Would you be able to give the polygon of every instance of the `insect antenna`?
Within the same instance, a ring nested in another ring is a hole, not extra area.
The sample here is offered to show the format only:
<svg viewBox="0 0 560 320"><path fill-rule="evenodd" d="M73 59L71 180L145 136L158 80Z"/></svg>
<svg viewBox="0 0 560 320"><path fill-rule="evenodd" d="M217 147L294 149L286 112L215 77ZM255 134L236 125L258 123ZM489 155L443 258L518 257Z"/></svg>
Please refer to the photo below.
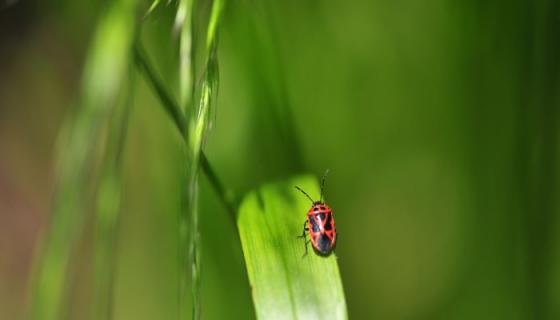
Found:
<svg viewBox="0 0 560 320"><path fill-rule="evenodd" d="M321 181L320 198L320 202L323 203L323 192L326 178L329 172L329 169L327 169L324 174Z"/></svg>
<svg viewBox="0 0 560 320"><path fill-rule="evenodd" d="M316 202L303 190L297 186L294 187L297 189L305 195L312 203L313 204Z"/></svg>

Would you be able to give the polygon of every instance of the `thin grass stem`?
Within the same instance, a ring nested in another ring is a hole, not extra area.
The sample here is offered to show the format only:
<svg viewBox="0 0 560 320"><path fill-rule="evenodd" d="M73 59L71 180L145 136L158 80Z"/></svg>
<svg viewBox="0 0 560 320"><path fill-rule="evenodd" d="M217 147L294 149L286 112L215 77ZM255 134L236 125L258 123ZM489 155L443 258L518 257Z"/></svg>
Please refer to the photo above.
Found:
<svg viewBox="0 0 560 320"><path fill-rule="evenodd" d="M157 76L153 67L149 62L147 55L138 39L134 47L134 58L137 66L143 73L154 90L162 103L162 105L173 121L176 127L182 135L180 136L185 136L187 132L186 127L186 123L184 115L177 103L171 98L171 96L163 84Z"/></svg>
<svg viewBox="0 0 560 320"><path fill-rule="evenodd" d="M218 78L218 67L216 54L217 42L217 31L224 3L222 0L215 0L212 5L212 10L209 23L206 46L208 52L208 56L206 62L198 107L191 112L188 127L187 145L191 156L189 175L189 213L191 218L190 231L190 244L189 253L191 264L192 298L193 312L192 319L199 319L201 314L200 309L200 271L199 220L198 197L198 174L201 164L201 156L205 139L210 123L210 113L217 96Z"/></svg>
<svg viewBox="0 0 560 320"><path fill-rule="evenodd" d="M194 8L194 0L181 0L177 12L175 26L180 29L179 46L180 47L179 58L179 75L180 95L179 104L185 114L190 106L192 100L194 96L195 87L193 82L194 76L194 58L193 54L194 50L193 32L194 24L194 16L193 12Z"/></svg>
<svg viewBox="0 0 560 320"><path fill-rule="evenodd" d="M137 44L135 46L135 61L138 67L144 74L173 121L177 129L183 136L187 135L184 123L184 117L181 115L179 106L174 102L169 93L165 88L163 84L156 75L146 54L140 49L141 45ZM216 174L205 154L203 150L200 155L201 157L202 169L209 179L214 190L227 211L233 214L235 213L236 203L235 198L228 189L225 188L224 185Z"/></svg>
<svg viewBox="0 0 560 320"><path fill-rule="evenodd" d="M217 30L224 6L224 1L218 0L213 3L206 44L208 53L200 97L197 108L191 108L190 116L187 122L185 116L190 100L194 94L192 50L192 22L187 17L189 7L192 11L193 4L192 0L186 0L180 4L178 18L183 20L183 29L184 33L181 38L181 65L180 69L181 105L175 103L161 81L157 77L139 41L135 44L135 61L139 68L144 74L160 99L165 109L172 119L185 141L189 158L188 171L188 208L186 217L190 217L189 223L182 217L179 223L180 239L184 239L185 231L188 223L190 237L186 240L180 240L182 249L188 241L188 259L191 263L191 296L193 308L192 318L197 320L200 316L199 290L200 286L200 264L198 214L198 175L200 168L206 173L214 189L230 215L235 226L235 205L212 169L203 152L203 143L210 121L210 110L215 99L218 82L218 76L216 52L217 42ZM184 298L185 279L182 275L180 280L179 309L179 315L181 319L186 317L185 308L187 304ZM180 261L183 261L183 253L180 253Z"/></svg>

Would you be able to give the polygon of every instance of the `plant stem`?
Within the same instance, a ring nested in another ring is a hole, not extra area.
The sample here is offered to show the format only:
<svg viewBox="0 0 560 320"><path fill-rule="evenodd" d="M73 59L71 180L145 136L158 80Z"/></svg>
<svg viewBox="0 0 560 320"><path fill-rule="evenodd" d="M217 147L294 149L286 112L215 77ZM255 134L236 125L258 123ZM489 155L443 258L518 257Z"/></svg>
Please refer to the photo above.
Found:
<svg viewBox="0 0 560 320"><path fill-rule="evenodd" d="M186 126L184 120L184 116L182 115L178 106L173 100L168 92L162 83L157 77L145 53L142 49L140 44L137 42L134 48L135 57L135 61L138 67L144 74L173 121L175 126L182 136L186 136ZM232 194L230 190L226 189L213 169L204 152L201 152L201 159L202 169L209 179L214 190L227 211L231 214L235 222L236 203L234 195Z"/></svg>
<svg viewBox="0 0 560 320"><path fill-rule="evenodd" d="M187 142L188 148L191 153L189 176L189 188L190 204L189 211L191 219L191 238L189 252L191 264L192 295L193 311L192 319L199 319L200 315L199 291L200 287L200 261L199 228L198 223L199 219L198 200L198 173L200 168L203 145L209 126L211 109L217 96L218 78L218 67L216 50L217 46L217 31L224 4L222 0L215 0L212 5L212 9L208 29L206 48L208 52L198 108L192 110L189 121ZM220 190L224 197L225 197L224 190Z"/></svg>
<svg viewBox="0 0 560 320"><path fill-rule="evenodd" d="M220 201L224 207L228 212L234 226L236 226L236 212L237 202L234 194L230 190L226 189L219 179L217 175L211 166L208 160L204 154L202 154L201 161L201 165L202 169L205 173L211 185L215 191L218 196Z"/></svg>
<svg viewBox="0 0 560 320"><path fill-rule="evenodd" d="M176 15L175 24L175 29L180 30L179 43L179 107L183 114L187 114L188 110L192 108L191 104L194 97L195 86L193 81L194 75L194 61L192 53L193 41L193 16L194 0L180 0ZM183 204L179 220L179 270L182 270L179 275L179 319L187 319L189 314L187 300L188 276L186 268L189 264L189 259L193 259L190 254L193 238L191 229L189 233L189 225L193 230L193 216L191 207L196 207L196 200L189 182L189 176L188 165L184 166L183 180L184 186L181 190L187 190L183 199ZM184 147L185 154L185 159L189 159L188 150ZM183 134L183 138L187 141L187 130ZM193 309L198 309L196 303L193 302ZM183 123L187 125L185 116Z"/></svg>
<svg viewBox="0 0 560 320"><path fill-rule="evenodd" d="M192 0L185 0L180 3L177 19L183 22L180 49L180 79L181 105L177 105L157 77L139 41L135 47L135 59L137 64L147 77L152 86L160 98L166 110L173 120L177 128L184 138L188 154L188 209L185 216L179 220L180 250L180 262L191 262L191 294L193 309L192 319L198 319L200 315L199 291L200 285L200 252L199 247L198 176L201 165L203 170L208 174L212 185L220 197L230 215L234 217L234 205L230 203L229 197L204 155L203 150L203 143L210 121L210 111L216 96L218 81L218 69L216 53L217 43L217 32L225 1L219 0L213 1L206 42L208 54L206 62L200 97L197 108L190 108L190 116L186 122L186 113L189 103L194 95L192 51ZM179 307L179 315L181 319L186 318L185 308L187 304L185 300L186 277L182 274L180 278ZM185 237L187 227L190 227L189 238ZM188 260L183 257L184 251L188 251ZM190 217L190 223L187 223L186 217ZM188 250L181 250L186 248L188 242Z"/></svg>
<svg viewBox="0 0 560 320"><path fill-rule="evenodd" d="M134 58L138 67L144 74L161 101L163 106L173 121L176 127L183 137L187 133L185 117L178 105L174 101L171 96L165 88L162 82L158 79L154 70L149 62L146 52L141 45L139 40L137 40L134 47Z"/></svg>
<svg viewBox="0 0 560 320"><path fill-rule="evenodd" d="M180 49L179 56L179 73L180 95L179 104L185 114L190 106L192 100L194 96L194 92L195 86L193 81L194 77L194 58L193 53L194 43L193 38L194 16L193 12L194 8L194 0L181 0L177 11L176 20L176 28L181 28L179 44Z"/></svg>

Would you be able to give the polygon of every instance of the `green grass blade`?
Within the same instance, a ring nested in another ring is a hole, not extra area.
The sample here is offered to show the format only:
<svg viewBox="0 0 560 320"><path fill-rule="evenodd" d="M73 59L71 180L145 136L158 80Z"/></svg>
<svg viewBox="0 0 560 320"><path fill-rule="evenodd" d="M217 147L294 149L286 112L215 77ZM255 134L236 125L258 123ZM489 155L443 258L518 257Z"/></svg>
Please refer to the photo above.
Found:
<svg viewBox="0 0 560 320"><path fill-rule="evenodd" d="M188 186L188 199L185 206L184 211L180 218L180 243L179 247L180 265L185 271L181 272L179 276L179 319L188 319L188 302L186 301L188 284L187 272L190 258L194 260L191 266L191 281L193 296L192 301L193 315L193 319L197 319L197 312L199 309L199 304L196 298L198 295L198 277L199 271L198 262L199 256L193 251L195 246L194 242L198 240L198 234L197 221L195 214L197 203L196 188L192 185L196 180L197 172L193 172L195 165L191 162L191 171L186 171L190 173L190 178L185 177L184 183ZM193 27L194 23L193 16L194 0L181 0L177 10L175 22L175 28L180 30L179 45L179 105L184 115L191 109L191 103L195 90L193 79L194 77L193 40ZM189 226L191 223L195 225L190 227L190 238L189 235ZM182 135L186 138L186 132Z"/></svg>
<svg viewBox="0 0 560 320"><path fill-rule="evenodd" d="M72 252L82 233L86 209L86 192L89 181L88 177L93 165L95 149L102 131L107 126L125 75L129 65L130 50L135 32L135 1L123 0L113 2L104 16L100 19L89 54L83 77L80 106L75 117L68 122L62 135L63 140L59 151L58 178L53 203L52 216L40 257L35 265L30 312L30 319L56 320L63 318L65 309L64 300L68 283L69 266Z"/></svg>
<svg viewBox="0 0 560 320"><path fill-rule="evenodd" d="M179 51L179 61L180 105L185 115L190 105L194 92L194 87L193 80L194 76L193 41L193 29L194 23L193 16L194 0L181 0L177 9L176 22L176 27L180 28Z"/></svg>
<svg viewBox="0 0 560 320"><path fill-rule="evenodd" d="M190 160L188 172L188 193L189 198L188 205L189 206L187 214L190 219L190 232L188 254L191 267L191 286L193 311L192 315L192 319L199 319L201 314L200 307L200 268L199 221L198 198L198 176L201 165L205 138L210 124L210 113L215 101L218 84L218 64L216 51L217 49L217 30L221 19L224 6L224 0L217 0L213 2L207 37L207 44L208 56L206 62L203 81L201 87L200 96L197 108L192 108L187 129L188 135L186 139ZM188 96L192 92L188 92L184 95ZM188 90L188 88L182 88L182 90ZM185 309L181 305L180 309Z"/></svg>
<svg viewBox="0 0 560 320"><path fill-rule="evenodd" d="M161 102L163 107L170 116L178 131L184 136L188 138L186 130L185 119L178 104L174 102L166 88L157 76L151 65L145 52L139 43L136 43L134 51L136 64L154 90ZM233 217L235 212L233 196L230 190L226 190L216 175L203 150L200 155L201 167L204 172L210 180L211 184L222 203L227 210Z"/></svg>
<svg viewBox="0 0 560 320"><path fill-rule="evenodd" d="M335 254L325 257L316 254L310 249L309 254L304 257L304 242L296 237L301 234L307 211L312 204L293 187L298 185L312 195L319 196L319 187L316 179L310 176L303 176L285 182L267 185L247 195L240 206L238 226L257 315L258 319L346 319L347 315L345 299L340 275Z"/></svg>
<svg viewBox="0 0 560 320"><path fill-rule="evenodd" d="M161 1L162 0L154 0L151 5L147 11L144 16L144 18L148 17L159 5Z"/></svg>
<svg viewBox="0 0 560 320"><path fill-rule="evenodd" d="M114 286L115 258L117 231L119 216L121 209L121 202L123 181L122 176L122 161L124 146L126 139L130 110L133 104L134 86L134 71L130 71L129 86L125 102L115 112L107 140L104 162L96 197L95 220L94 265L93 300L93 310L92 319L112 319L112 307Z"/></svg>

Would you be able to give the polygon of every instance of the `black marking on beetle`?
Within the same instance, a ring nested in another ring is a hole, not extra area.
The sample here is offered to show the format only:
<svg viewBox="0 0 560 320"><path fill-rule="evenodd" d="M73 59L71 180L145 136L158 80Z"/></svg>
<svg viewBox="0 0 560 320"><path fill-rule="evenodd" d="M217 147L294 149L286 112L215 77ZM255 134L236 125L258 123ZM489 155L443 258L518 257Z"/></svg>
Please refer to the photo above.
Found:
<svg viewBox="0 0 560 320"><path fill-rule="evenodd" d="M331 219L331 215L328 215L324 225L324 229L327 230L331 230L332 228Z"/></svg>
<svg viewBox="0 0 560 320"><path fill-rule="evenodd" d="M330 250L330 241L329 237L325 234L322 234L318 239L317 243L319 251L322 253L328 253Z"/></svg>
<svg viewBox="0 0 560 320"><path fill-rule="evenodd" d="M313 217L309 217L308 219L312 227L313 228L311 228L313 232L320 232L320 227Z"/></svg>

